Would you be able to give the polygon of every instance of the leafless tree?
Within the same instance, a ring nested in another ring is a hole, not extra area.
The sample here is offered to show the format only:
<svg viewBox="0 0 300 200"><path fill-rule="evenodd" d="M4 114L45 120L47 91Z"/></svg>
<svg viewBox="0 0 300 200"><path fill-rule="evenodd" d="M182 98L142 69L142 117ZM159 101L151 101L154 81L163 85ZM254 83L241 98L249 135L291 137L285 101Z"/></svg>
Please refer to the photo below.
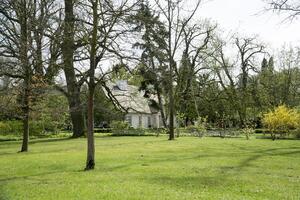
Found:
<svg viewBox="0 0 300 200"><path fill-rule="evenodd" d="M78 31L75 27L76 17L74 13L75 7L75 0L64 0L64 13L63 32L63 36L61 45L62 57L63 59L62 68L64 72L67 85L67 90L60 89L67 96L69 104L70 114L72 122L73 128L73 137L79 137L84 135L84 131L85 127L84 123L83 108L81 104L80 93L82 83L79 82L77 78L77 71L74 65L75 52L80 45L75 40L75 35Z"/></svg>
<svg viewBox="0 0 300 200"><path fill-rule="evenodd" d="M175 71L176 73L176 54L180 48L182 41L182 35L183 37L185 27L189 24L199 7L202 0L197 0L192 10L188 11L187 9L184 13L184 10L190 1L180 0L167 0L163 1L155 0L155 3L158 9L162 16L163 22L165 23L166 29L168 32L168 41L166 49L167 49L168 55L169 75L168 79L169 85L168 91L169 109L169 140L175 140L174 127L174 123L175 107L173 86Z"/></svg>
<svg viewBox="0 0 300 200"><path fill-rule="evenodd" d="M226 56L226 44L223 40L218 40L214 54L211 55L215 63L215 67L214 68L220 84L226 93L229 100L236 109L238 113L240 120L240 124L242 127L246 125L247 113L248 91L247 89L250 77L253 73L257 73L258 71L256 63L257 56L265 53L265 47L261 43L257 41L256 37L235 37L230 40L233 40L233 46L237 50L235 53L237 59L233 60Z"/></svg>
<svg viewBox="0 0 300 200"><path fill-rule="evenodd" d="M85 14L78 18L82 25L83 35L81 43L82 43L80 59L83 63L87 62L89 67L85 70L81 70L80 75L80 80L87 83L88 87L88 109L87 114L88 118L87 123L88 124L87 131L87 158L85 170L89 170L94 169L95 163L94 127L94 96L96 87L99 83L105 85L108 76L111 72L110 68L103 69L103 65L107 59L111 61L121 59L123 58L119 43L123 38L127 31L125 23L126 15L131 12L135 5L135 3L130 3L129 0L119 1L110 1L89 0L78 3L85 12Z"/></svg>
<svg viewBox="0 0 300 200"><path fill-rule="evenodd" d="M214 31L216 27L211 25L207 22L199 22L192 25L187 25L183 31L183 45L184 49L182 54L182 58L180 68L182 68L182 71L176 71L177 75L177 88L176 94L179 100L178 105L183 108L180 110L186 110L187 105L192 96L194 103L199 118L199 113L197 107L196 97L195 92L193 86L193 80L195 80L196 76L200 74L203 70L208 70L208 65L206 65L206 61L209 55L208 56L207 52L210 47L210 43L212 39ZM186 118L186 124L190 119Z"/></svg>
<svg viewBox="0 0 300 200"><path fill-rule="evenodd" d="M268 3L270 7L266 9L268 10L272 10L281 13L286 14L286 20L293 20L298 18L300 14L300 2L297 0L267 0L266 2Z"/></svg>
<svg viewBox="0 0 300 200"><path fill-rule="evenodd" d="M45 38L51 24L49 24L56 12L52 9L54 0L41 1L37 0L24 0L12 1L6 0L1 2L0 7L0 54L1 58L0 69L0 76L7 76L20 81L22 90L21 93L21 106L23 113L22 119L24 128L23 133L23 141L21 151L28 151L29 131L29 123L30 105L34 94L34 90L44 82L45 73L54 65L49 65L48 58L43 57L43 52L49 51L49 44Z"/></svg>
<svg viewBox="0 0 300 200"><path fill-rule="evenodd" d="M296 97L299 96L299 90L300 86L298 82L297 81L297 76L299 76L300 57L300 53L299 48L295 48L291 46L289 47L283 46L280 50L277 57L277 62L276 64L280 71L281 71L282 75L281 81L278 83L282 84L280 90L275 92L277 95L280 94L281 103L283 103L287 105L294 105L296 104L292 101L298 98Z"/></svg>

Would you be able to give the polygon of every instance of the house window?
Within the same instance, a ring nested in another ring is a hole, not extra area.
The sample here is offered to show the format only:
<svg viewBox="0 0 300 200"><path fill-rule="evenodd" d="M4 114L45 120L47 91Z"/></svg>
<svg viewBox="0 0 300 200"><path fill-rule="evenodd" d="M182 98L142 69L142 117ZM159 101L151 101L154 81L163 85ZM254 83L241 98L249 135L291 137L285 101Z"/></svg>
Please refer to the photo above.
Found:
<svg viewBox="0 0 300 200"><path fill-rule="evenodd" d="M116 86L113 86L113 90L118 91L116 90L120 90L118 86L114 85Z"/></svg>
<svg viewBox="0 0 300 200"><path fill-rule="evenodd" d="M132 116L126 116L125 119L125 121L127 121L130 127L131 125L132 127Z"/></svg>
<svg viewBox="0 0 300 200"><path fill-rule="evenodd" d="M152 126L151 122L151 118L152 117L148 116L148 127L151 128Z"/></svg>
<svg viewBox="0 0 300 200"><path fill-rule="evenodd" d="M139 116L139 127L142 127L142 116Z"/></svg>

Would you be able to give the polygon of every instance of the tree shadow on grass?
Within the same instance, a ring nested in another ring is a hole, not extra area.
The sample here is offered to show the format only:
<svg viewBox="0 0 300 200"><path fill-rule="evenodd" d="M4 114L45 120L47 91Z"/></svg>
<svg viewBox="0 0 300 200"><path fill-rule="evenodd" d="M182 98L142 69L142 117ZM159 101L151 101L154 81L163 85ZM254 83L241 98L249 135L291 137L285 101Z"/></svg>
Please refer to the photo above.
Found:
<svg viewBox="0 0 300 200"><path fill-rule="evenodd" d="M265 156L275 156L300 154L300 147L282 148L274 148L256 151L251 151L248 149L243 149L246 147L240 147L248 153L255 155L249 156L239 164L230 166L213 166L215 172L209 176L205 173L207 168L199 168L197 173L193 172L194 175L185 174L187 175L176 176L163 174L155 174L152 176L147 175L137 178L160 187L168 187L186 190L186 191L197 190L203 190L207 188L214 188L218 189L234 187L236 186L236 181L231 178L238 176L238 174L243 168L251 165L251 163ZM231 154L225 152L221 154L212 153L210 154L204 154L202 153L197 155L184 157L171 157L154 159L152 158L144 160L136 160L130 163L113 166L109 166L104 163L97 165L96 172L104 173L111 172L115 172L119 170L126 170L126 168L136 168L137 166L141 167L145 167L149 166L144 163L151 165L155 164L164 165L165 162L190 161L188 160L212 158L221 159L223 157L227 157ZM0 185L5 185L11 181L26 180L32 181L37 184L52 183L53 180L44 179L43 176L59 174L60 173L88 173L83 171L83 165L81 170L57 170L32 174L33 175L11 177L0 179ZM3 191L0 196L0 199L5 199L5 194ZM230 173L227 172L234 172L234 176ZM93 171L88 172L93 174ZM0 191L1 192L1 186Z"/></svg>
<svg viewBox="0 0 300 200"><path fill-rule="evenodd" d="M238 170L242 170L250 166L255 166L253 163L256 161L265 157L269 157L286 156L291 156L296 155L300 156L300 147L296 146L287 147L279 148L271 148L259 150L253 150L254 147L253 146L249 147L245 146L239 146L232 144L235 148L240 150L241 151L240 154L246 157L248 157L247 158L243 160L240 164L232 168L234 168ZM262 147L257 147L260 148Z"/></svg>
<svg viewBox="0 0 300 200"><path fill-rule="evenodd" d="M37 139L29 141L29 144L46 143L57 142L66 141L75 140L79 138L66 137L64 138L53 138L41 139Z"/></svg>
<svg viewBox="0 0 300 200"><path fill-rule="evenodd" d="M110 141L115 141L113 140L118 139L116 143L106 143L108 144L102 143L101 146L105 146L114 147L128 145L137 145L143 144L143 146L147 145L148 144L159 144L157 143L165 144L169 144L171 143L167 140L159 140L155 139L158 137L153 137L153 140L145 140L147 141L141 140L128 140L130 141L124 140L119 140L119 137L103 136L105 137L101 137L102 139ZM127 137L128 138L132 138L134 139L139 137ZM152 137L148 137L146 138L150 138ZM124 138L126 138L126 137L125 135ZM98 138L97 136L96 138Z"/></svg>
<svg viewBox="0 0 300 200"><path fill-rule="evenodd" d="M233 183L228 180L227 176L221 175L222 174L217 174L213 176L209 176L201 175L200 174L196 176L181 176L177 177L165 176L157 176L145 178L142 179L144 180L151 183L151 184L160 185L164 187L170 187L174 188L175 187L179 189L183 189L189 191L193 189L197 190L202 188L203 189L211 187L221 187L226 185L227 186Z"/></svg>
<svg viewBox="0 0 300 200"><path fill-rule="evenodd" d="M54 142L70 140L74 140L77 138L65 137L63 138L43 138L31 139L29 140L29 144L42 143L50 142ZM10 142L8 143L7 144L7 145L19 143L23 142L22 141L22 139L0 139L0 143L3 142Z"/></svg>
<svg viewBox="0 0 300 200"><path fill-rule="evenodd" d="M8 142L21 141L21 139L13 138L4 138L6 139L2 138L0 139L0 143L3 142Z"/></svg>
<svg viewBox="0 0 300 200"><path fill-rule="evenodd" d="M31 154L48 153L58 152L62 151L61 149L53 150L55 151L41 152L31 152L30 149L30 145L34 144L45 143L60 142L64 141L73 140L73 138L56 138L52 139L41 139L33 140L29 142L29 151L27 152L22 152L18 151L12 152L0 152L0 156L5 155L11 155L20 153L21 154L27 154L27 153ZM6 145L16 145L16 143L10 143ZM20 147L18 148L21 148L21 141L18 141L18 144L20 144ZM5 149L5 147L1 148L0 149Z"/></svg>
<svg viewBox="0 0 300 200"><path fill-rule="evenodd" d="M251 166L256 161L266 156L277 156L300 155L300 147L295 146L283 148L271 148L260 150L253 150L253 147L235 145L232 150L236 149L241 151L241 157L247 157L239 163L231 166L215 166L216 172L213 176L205 176L205 169L202 169L199 165L199 173L194 176L183 176L175 177L164 175L159 176L155 175L152 177L142 177L148 181L155 184L168 185L168 184L173 185L175 182L175 186L189 188L193 187L218 186L233 184L227 179L230 179L230 173L226 172L238 172L247 167ZM221 153L212 152L195 154L183 157L166 155L167 157L156 155L144 156L140 158L136 157L129 163L112 166L106 165L109 163L103 163L97 164L95 171L106 172L113 172L133 167L146 167L155 164L165 165L164 163L176 162L180 161L189 162L189 160L213 158L216 159L222 159L233 155L229 152L225 151ZM71 170L57 170L48 172L32 174L33 175L23 176L9 177L5 179L0 179L0 185L7 182L16 180L29 179L40 176L62 173L87 173L82 170L73 171ZM51 141L60 141L69 140L69 138L65 138L61 139L51 139ZM128 143L120 143L123 145L128 145L139 141L132 141ZM147 141L151 143L159 141Z"/></svg>
<svg viewBox="0 0 300 200"><path fill-rule="evenodd" d="M82 170L56 170L52 171L44 172L37 173L24 176L16 176L4 178L0 178L0 185L1 185L8 182L12 181L25 180L33 180L43 182L45 182L46 179L39 178L37 177L41 177L45 176L58 174L63 173L80 173L84 172L83 168Z"/></svg>
<svg viewBox="0 0 300 200"><path fill-rule="evenodd" d="M230 166L213 166L215 172L210 176L206 176L205 169L199 169L199 174L196 173L195 176L188 175L184 176L174 177L171 174L170 176L164 175L159 176L155 175L151 177L144 179L152 184L155 184L170 187L178 187L178 189L183 189L190 190L191 188L198 189L209 187L226 187L236 186L236 182L239 179L232 178L239 176L239 173L243 171L245 167L253 166L254 162L266 156L279 156L296 155L300 155L300 147L292 147L290 148L275 148L250 152L252 153L256 153L252 156L247 156L248 158L242 161L238 164L234 164ZM222 159L223 156L229 157L230 153L226 154L222 154L222 156L215 155L210 155L207 157L214 157ZM200 155L198 158L203 157L201 158L206 158Z"/></svg>
<svg viewBox="0 0 300 200"><path fill-rule="evenodd" d="M297 149L300 149L299 147L296 147L292 148L276 148L263 150L251 152L256 154L252 156L251 156L247 159L240 163L237 167L239 168L243 168L247 167L253 163L251 162L253 162L267 156L280 156L295 155L299 155L300 157L300 150ZM293 151L286 152L286 149L287 150L295 150ZM279 152L283 150L285 151L285 152Z"/></svg>
<svg viewBox="0 0 300 200"><path fill-rule="evenodd" d="M276 138L275 142L276 141L285 140L296 140L294 141L299 140L300 140L300 138L294 137L279 137L281 138ZM264 135L260 135L256 136L256 139L264 139L273 140L273 137L272 136Z"/></svg>
<svg viewBox="0 0 300 200"><path fill-rule="evenodd" d="M207 159L211 158L220 160L231 157L233 156L230 152L214 153L215 152L209 153L202 153L195 155L179 157L174 156L170 157L168 154L167 157L163 157L145 156L141 155L141 158L136 157L131 163L123 164L107 167L104 165L100 166L102 170L107 171L123 170L127 168L139 166L143 166L145 167L150 166L156 164L164 165L164 163L177 162L189 162L189 160ZM242 161L238 164L227 166L220 166L215 169L219 170L223 174L229 171L241 171L243 168L248 167L255 161L260 159L266 156L280 156L295 155L300 154L300 147L282 148L274 148L262 150L257 151L257 150L252 151L243 146L239 147L236 147L241 149L246 152L245 154L240 157L246 157L246 159L238 158Z"/></svg>

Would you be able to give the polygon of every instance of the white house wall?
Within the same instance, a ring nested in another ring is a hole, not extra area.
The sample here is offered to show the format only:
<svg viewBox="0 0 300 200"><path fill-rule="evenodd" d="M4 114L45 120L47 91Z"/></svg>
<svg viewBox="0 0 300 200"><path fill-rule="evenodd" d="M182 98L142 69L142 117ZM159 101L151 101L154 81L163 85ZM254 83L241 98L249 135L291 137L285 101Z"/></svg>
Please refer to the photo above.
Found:
<svg viewBox="0 0 300 200"><path fill-rule="evenodd" d="M130 114L126 114L125 119L126 121L131 122L129 125L134 128L157 128L161 127L162 122L158 121L160 120L159 114L144 114L132 113L128 113ZM141 118L141 125L140 122L140 116ZM152 124L149 124L149 120L150 122ZM150 119L147 118L150 117ZM131 121L130 119L131 117Z"/></svg>
<svg viewBox="0 0 300 200"><path fill-rule="evenodd" d="M160 128L164 127L162 119L160 113L152 114L142 114L134 113L130 113L125 115L125 120L129 122L128 117L131 117L131 121L130 126L134 128ZM177 125L176 118L174 115L174 124L175 128ZM148 117L150 117L151 124L151 127L149 127L148 121ZM139 122L139 117L141 117L141 125ZM167 124L169 124L169 120L167 120Z"/></svg>

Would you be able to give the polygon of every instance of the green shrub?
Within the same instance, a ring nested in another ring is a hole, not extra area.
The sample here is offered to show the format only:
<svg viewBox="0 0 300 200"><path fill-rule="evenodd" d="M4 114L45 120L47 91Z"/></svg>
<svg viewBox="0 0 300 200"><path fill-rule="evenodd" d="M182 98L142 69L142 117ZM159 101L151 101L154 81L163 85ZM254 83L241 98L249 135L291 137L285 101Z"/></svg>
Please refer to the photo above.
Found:
<svg viewBox="0 0 300 200"><path fill-rule="evenodd" d="M189 132L188 133L192 135L192 136L203 137L204 135L203 129L198 127L194 125L190 125L192 126L189 126L185 129Z"/></svg>
<svg viewBox="0 0 300 200"><path fill-rule="evenodd" d="M242 134L240 133L244 133L239 130L233 129L229 129L228 132L230 137L238 137Z"/></svg>
<svg viewBox="0 0 300 200"><path fill-rule="evenodd" d="M22 136L23 132L23 122L19 120L14 120L12 121L1 121L0 124L0 135L7 135ZM47 124L46 124L41 121L30 121L29 124L29 135L32 136L37 136L45 134L47 132L53 132L51 128L51 123Z"/></svg>
<svg viewBox="0 0 300 200"><path fill-rule="evenodd" d="M300 131L298 131L295 135L296 138L300 139Z"/></svg>
<svg viewBox="0 0 300 200"><path fill-rule="evenodd" d="M167 132L168 131L164 128L150 129L141 128L143 127L137 128L131 128L127 122L125 121L112 121L110 125L112 134L114 136L156 136L154 135L158 136L160 134L166 134Z"/></svg>
<svg viewBox="0 0 300 200"><path fill-rule="evenodd" d="M300 139L300 127L292 131L293 134L295 138Z"/></svg>
<svg viewBox="0 0 300 200"><path fill-rule="evenodd" d="M126 130L125 131L124 135L127 136L141 136L146 135L146 131L147 133L146 129L142 128L136 128L138 129L131 128Z"/></svg>
<svg viewBox="0 0 300 200"><path fill-rule="evenodd" d="M14 120L12 121L1 121L0 124L0 134L3 135L10 135L21 136L23 131L23 125L22 121Z"/></svg>
<svg viewBox="0 0 300 200"><path fill-rule="evenodd" d="M207 124L206 118L203 118L199 117L195 124L196 125L191 125L184 128L178 128L176 129L178 133L177 134L183 135L192 136L203 137L207 132L207 128L208 122Z"/></svg>
<svg viewBox="0 0 300 200"><path fill-rule="evenodd" d="M177 125L178 127L182 127L185 126L185 114L183 113L178 112L176 115L176 119Z"/></svg>
<svg viewBox="0 0 300 200"><path fill-rule="evenodd" d="M241 130L242 134L244 134L247 140L249 140L251 135L253 135L255 132L255 130L251 128L245 128Z"/></svg>
<svg viewBox="0 0 300 200"><path fill-rule="evenodd" d="M201 137L202 137L206 134L207 130L207 124L208 126L207 119L202 117L198 117L198 118L194 127L194 131L195 129L194 133L196 133L196 136Z"/></svg>
<svg viewBox="0 0 300 200"><path fill-rule="evenodd" d="M291 130L295 129L300 126L300 114L298 113L296 109L291 109L287 107L286 108L285 104L274 109L274 111L271 111L265 114L263 120L264 125L266 126L271 133L272 139L275 140L277 134L280 134L280 136L284 136L289 134Z"/></svg>
<svg viewBox="0 0 300 200"><path fill-rule="evenodd" d="M2 121L0 123L0 135L5 135L10 131L7 131L11 128L7 125L9 124L7 124Z"/></svg>
<svg viewBox="0 0 300 200"><path fill-rule="evenodd" d="M112 121L110 125L112 129L112 134L115 135L125 135L127 132L129 128L129 124L125 121Z"/></svg>
<svg viewBox="0 0 300 200"><path fill-rule="evenodd" d="M155 128L151 129L149 129L145 132L147 133L145 134L152 135L150 134L155 135L158 137L160 135L164 135L168 134L168 130L165 128Z"/></svg>
<svg viewBox="0 0 300 200"><path fill-rule="evenodd" d="M148 132L144 129L139 128L135 129L131 128L130 129L124 130L113 131L112 134L112 136L144 136L149 135L154 136L154 133L152 132Z"/></svg>
<svg viewBox="0 0 300 200"><path fill-rule="evenodd" d="M30 136L36 136L44 134L44 124L40 121L30 121L29 126L29 132Z"/></svg>
<svg viewBox="0 0 300 200"><path fill-rule="evenodd" d="M260 133L258 134L262 133L265 133L266 130L264 129L255 129L255 133Z"/></svg>
<svg viewBox="0 0 300 200"><path fill-rule="evenodd" d="M114 130L124 129L128 129L129 128L129 124L125 121L113 121L110 123L110 127Z"/></svg>
<svg viewBox="0 0 300 200"><path fill-rule="evenodd" d="M61 130L65 129L71 125L69 113L68 109L68 105L66 97L60 94L50 92L49 94L47 93L43 94L39 99L34 102L30 115L30 120L31 130L33 135L40 134L57 133Z"/></svg>

